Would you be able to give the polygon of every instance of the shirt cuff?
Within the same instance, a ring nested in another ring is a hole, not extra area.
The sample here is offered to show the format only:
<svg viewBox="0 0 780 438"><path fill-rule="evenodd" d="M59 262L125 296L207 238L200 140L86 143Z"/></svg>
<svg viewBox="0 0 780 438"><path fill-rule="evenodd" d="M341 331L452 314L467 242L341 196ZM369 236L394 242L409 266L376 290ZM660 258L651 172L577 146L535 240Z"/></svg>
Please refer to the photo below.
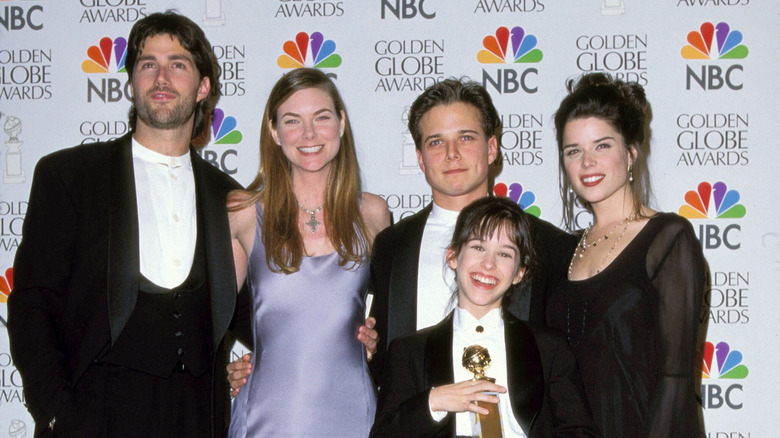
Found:
<svg viewBox="0 0 780 438"><path fill-rule="evenodd" d="M431 408L430 403L430 398L429 401L429 411L431 416L433 420L437 422L437 423L442 421L447 415L447 411L435 411Z"/></svg>

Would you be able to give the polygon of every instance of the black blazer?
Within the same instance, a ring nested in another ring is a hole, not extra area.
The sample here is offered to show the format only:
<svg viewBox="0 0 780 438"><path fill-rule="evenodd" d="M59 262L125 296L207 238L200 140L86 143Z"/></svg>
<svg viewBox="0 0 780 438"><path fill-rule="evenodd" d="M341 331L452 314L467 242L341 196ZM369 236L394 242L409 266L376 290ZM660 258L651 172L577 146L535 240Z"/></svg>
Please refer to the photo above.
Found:
<svg viewBox="0 0 780 438"><path fill-rule="evenodd" d="M594 437L598 435L591 417L574 357L563 336L553 330L524 322L507 314L504 325L507 365L507 388L513 412L518 423L529 438L542 437ZM450 413L440 422L433 421L430 413L428 400L431 387L454 383L452 348L453 319L452 314L435 326L395 340L390 345L380 390L375 423L371 432L371 437L455 437L455 415Z"/></svg>
<svg viewBox="0 0 780 438"><path fill-rule="evenodd" d="M23 238L17 250L14 266L15 288L8 301L8 327L11 351L15 364L23 378L26 403L39 431L70 402L72 390L88 366L117 339L133 310L139 288L139 258L137 208L131 150L131 134L114 141L80 146L55 152L41 159L36 166L23 231ZM235 276L225 196L231 190L240 187L235 181L202 159L191 149L191 154L199 212L205 224L204 242L211 299L212 336L208 340L217 351L233 316L236 300ZM214 419L224 418L223 380L223 373L212 373L220 380L214 382ZM222 420L215 420L214 431L223 429Z"/></svg>
<svg viewBox="0 0 780 438"><path fill-rule="evenodd" d="M424 228L432 209L432 203L422 210L379 233L375 239L371 265L371 290L374 296L370 315L376 318L377 323L375 327L380 337L377 351L370 365L375 378L381 373L387 346L395 338L416 332L417 300L417 283L420 247ZM576 238L545 221L529 215L531 220L537 263L537 269L530 278L512 287L508 310L519 319L541 324L545 324L545 309L548 294L566 274L570 258L577 243Z"/></svg>

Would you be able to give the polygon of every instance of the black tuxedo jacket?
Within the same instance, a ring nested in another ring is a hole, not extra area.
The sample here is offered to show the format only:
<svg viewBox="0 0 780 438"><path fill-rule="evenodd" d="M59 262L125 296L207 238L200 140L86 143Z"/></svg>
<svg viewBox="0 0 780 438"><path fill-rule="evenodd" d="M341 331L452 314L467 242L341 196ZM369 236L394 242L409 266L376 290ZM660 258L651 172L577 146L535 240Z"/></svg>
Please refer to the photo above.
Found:
<svg viewBox="0 0 780 438"><path fill-rule="evenodd" d="M417 300L417 283L420 248L424 228L432 209L432 203L423 210L382 231L375 239L371 264L371 289L374 295L371 313L377 320L376 329L380 338L377 352L370 365L375 378L381 373L386 350L389 342L398 337L416 332ZM576 238L545 221L530 215L537 261L536 270L528 280L512 287L508 309L517 318L541 324L545 324L545 309L548 292L554 290L558 282L565 277L571 255L577 243Z"/></svg>
<svg viewBox="0 0 780 438"><path fill-rule="evenodd" d="M131 149L131 138L130 133L114 141L80 146L55 152L41 159L36 166L23 231L23 238L17 250L14 266L15 288L8 301L8 327L12 357L23 379L26 404L36 423L38 433L53 417L70 412L72 390L88 366L117 339L133 311L139 288L139 257L137 209ZM212 344L212 351L218 351L233 315L236 301L236 285L225 196L231 190L240 187L234 180L203 160L191 149L191 155L199 214L204 222L204 243L210 292L212 337L203 341ZM226 393L223 372L216 372L214 386L214 431L222 431ZM224 370L221 359L213 365Z"/></svg>
<svg viewBox="0 0 780 438"><path fill-rule="evenodd" d="M565 340L558 332L519 320L507 314L504 325L507 365L507 389L512 409L518 423L529 438L544 437L594 437L598 435L592 420L574 357ZM433 421L429 408L429 394L432 387L454 383L452 347L453 337L453 313L435 326L395 340L390 345L381 384L375 423L371 433L371 437L455 437L455 416L451 412L440 422Z"/></svg>

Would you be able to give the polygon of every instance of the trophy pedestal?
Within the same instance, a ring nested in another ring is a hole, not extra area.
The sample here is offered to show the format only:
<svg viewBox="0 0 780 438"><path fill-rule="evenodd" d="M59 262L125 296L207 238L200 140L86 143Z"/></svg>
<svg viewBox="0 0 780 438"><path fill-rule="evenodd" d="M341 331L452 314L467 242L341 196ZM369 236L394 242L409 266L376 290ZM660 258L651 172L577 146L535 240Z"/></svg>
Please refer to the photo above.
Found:
<svg viewBox="0 0 780 438"><path fill-rule="evenodd" d="M6 166L3 172L3 182L8 184L21 183L25 182L25 174L21 162L21 155L20 148L23 142L17 141L9 141L4 143L8 147L6 154Z"/></svg>
<svg viewBox="0 0 780 438"><path fill-rule="evenodd" d="M482 402L475 402L475 404L488 410L490 412L486 415L473 413L472 433L472 437L477 438L503 438L503 430L501 424L501 419L498 404L496 403ZM496 395L498 394L492 393L490 395Z"/></svg>
<svg viewBox="0 0 780 438"><path fill-rule="evenodd" d="M403 134L404 141L402 148L402 161L399 166L399 175L414 175L422 173L419 167L419 164L417 160L416 149L411 133L407 132Z"/></svg>
<svg viewBox="0 0 780 438"><path fill-rule="evenodd" d="M208 26L224 26L226 21L225 16L222 10L221 0L206 0L206 9L204 13L203 20L203 25Z"/></svg>

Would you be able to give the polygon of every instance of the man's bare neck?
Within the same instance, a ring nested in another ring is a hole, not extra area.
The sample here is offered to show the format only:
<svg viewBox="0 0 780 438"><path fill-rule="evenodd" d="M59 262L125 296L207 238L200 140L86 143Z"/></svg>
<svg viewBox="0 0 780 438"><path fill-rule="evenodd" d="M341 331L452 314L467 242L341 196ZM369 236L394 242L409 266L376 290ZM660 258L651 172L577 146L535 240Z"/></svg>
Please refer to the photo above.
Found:
<svg viewBox="0 0 780 438"><path fill-rule="evenodd" d="M182 156L188 152L191 140L191 129L186 130L179 128L168 130L151 128L147 126L143 126L139 123L133 135L134 139L146 148L167 156Z"/></svg>

